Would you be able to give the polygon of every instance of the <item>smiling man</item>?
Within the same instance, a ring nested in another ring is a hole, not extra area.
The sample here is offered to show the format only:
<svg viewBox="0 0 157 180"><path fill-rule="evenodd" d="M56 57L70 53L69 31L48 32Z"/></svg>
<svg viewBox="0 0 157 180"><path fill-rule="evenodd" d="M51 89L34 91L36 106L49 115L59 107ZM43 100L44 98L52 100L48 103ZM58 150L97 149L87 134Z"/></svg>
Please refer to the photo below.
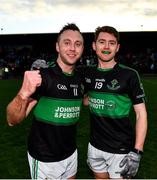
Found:
<svg viewBox="0 0 157 180"><path fill-rule="evenodd" d="M32 125L28 140L28 157L32 179L74 179L77 171L77 151L75 139L77 122L79 118L83 94L83 86L79 72L75 69L75 65L81 56L83 51L84 45L83 37L78 27L74 24L68 24L59 32L56 44L56 49L58 53L58 57L55 63L48 68L42 68L39 70L25 72L23 83L21 88L17 95L10 103L7 108L7 120L9 125L12 126L18 124L27 116L34 106Z"/></svg>
<svg viewBox="0 0 157 180"><path fill-rule="evenodd" d="M119 50L120 46L119 41L119 34L115 28L108 26L105 26L96 28L95 36L95 40L93 43L93 49L95 50L98 60L98 67L88 67L85 71L85 89L87 92L87 96L84 100L84 104L89 106L90 111L91 129L90 141L88 148L88 164L94 173L96 179L121 178L131 178L135 176L137 172L142 154L147 128L147 114L145 104L145 95L138 73L134 70L118 63L115 59L116 54ZM135 136L129 117L129 115L132 105L136 115L136 119Z"/></svg>

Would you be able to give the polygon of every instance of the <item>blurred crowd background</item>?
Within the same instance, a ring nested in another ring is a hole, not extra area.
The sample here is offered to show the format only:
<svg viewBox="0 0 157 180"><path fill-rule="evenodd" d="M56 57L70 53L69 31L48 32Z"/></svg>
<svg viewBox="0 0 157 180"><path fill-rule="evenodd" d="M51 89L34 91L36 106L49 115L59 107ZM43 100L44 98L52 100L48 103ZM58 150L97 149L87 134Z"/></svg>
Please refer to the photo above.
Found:
<svg viewBox="0 0 157 180"><path fill-rule="evenodd" d="M37 59L43 59L48 62L55 61L57 54L55 48L57 34L34 34L26 35L0 35L0 79L17 78L22 77L25 70L29 70L33 62ZM116 57L118 62L133 68L137 70L141 74L157 74L157 48L156 44L157 40L157 32L132 32L128 33L124 32L120 33L121 41L120 40L121 47L119 52ZM93 33L84 33L85 45L85 49L83 55L79 61L78 60L77 66L88 66L92 65L97 64L97 59L95 53L92 49Z"/></svg>

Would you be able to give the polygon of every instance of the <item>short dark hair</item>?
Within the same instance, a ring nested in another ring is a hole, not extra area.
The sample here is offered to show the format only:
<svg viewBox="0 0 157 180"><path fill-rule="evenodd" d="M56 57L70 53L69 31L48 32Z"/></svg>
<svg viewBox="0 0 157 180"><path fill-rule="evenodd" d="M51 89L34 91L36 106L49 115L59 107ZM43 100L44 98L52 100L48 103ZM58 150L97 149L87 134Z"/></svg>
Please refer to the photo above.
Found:
<svg viewBox="0 0 157 180"><path fill-rule="evenodd" d="M69 23L63 27L58 34L57 41L58 43L60 36L64 31L69 30L78 31L82 36L82 32L81 34L80 30L76 24L72 23Z"/></svg>
<svg viewBox="0 0 157 180"><path fill-rule="evenodd" d="M108 26L104 26L100 27L97 27L95 31L95 39L94 37L95 43L98 37L101 32L106 32L107 33L112 34L116 37L118 44L120 40L120 37L119 33L114 27Z"/></svg>

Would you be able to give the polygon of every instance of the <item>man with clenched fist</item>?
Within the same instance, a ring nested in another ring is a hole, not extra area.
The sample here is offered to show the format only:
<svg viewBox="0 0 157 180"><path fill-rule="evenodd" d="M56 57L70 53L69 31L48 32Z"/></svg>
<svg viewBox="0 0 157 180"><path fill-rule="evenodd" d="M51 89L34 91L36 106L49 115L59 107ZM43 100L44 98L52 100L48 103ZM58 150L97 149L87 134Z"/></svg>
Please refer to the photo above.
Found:
<svg viewBox="0 0 157 180"><path fill-rule="evenodd" d="M83 51L84 45L83 37L78 27L74 24L66 24L59 33L56 44L56 48L58 55L56 62L47 68L42 68L39 70L25 72L22 86L15 98L7 105L7 121L9 126L13 126L21 122L29 113L33 108L33 119L28 141L28 158L30 167L31 177L33 179L73 179L76 177L77 167L77 151L75 139L76 131L76 125L79 118L83 94L83 87L81 77L79 73L75 68L75 65L81 56Z"/></svg>

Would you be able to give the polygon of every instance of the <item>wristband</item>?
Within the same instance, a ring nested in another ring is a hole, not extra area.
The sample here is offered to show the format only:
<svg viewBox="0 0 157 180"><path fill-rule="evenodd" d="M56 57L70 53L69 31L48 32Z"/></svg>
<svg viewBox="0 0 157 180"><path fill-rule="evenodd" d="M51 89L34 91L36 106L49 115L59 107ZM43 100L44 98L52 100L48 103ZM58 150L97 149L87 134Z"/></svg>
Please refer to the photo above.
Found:
<svg viewBox="0 0 157 180"><path fill-rule="evenodd" d="M132 151L138 154L143 155L143 151L139 150L135 148L132 150Z"/></svg>

